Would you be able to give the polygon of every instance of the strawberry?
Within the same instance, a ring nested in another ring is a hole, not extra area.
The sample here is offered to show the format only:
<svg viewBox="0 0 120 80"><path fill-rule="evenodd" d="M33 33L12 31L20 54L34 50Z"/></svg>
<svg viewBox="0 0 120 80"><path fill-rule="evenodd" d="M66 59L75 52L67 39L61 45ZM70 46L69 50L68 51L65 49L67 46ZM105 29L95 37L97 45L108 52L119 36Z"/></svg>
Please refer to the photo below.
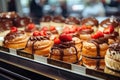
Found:
<svg viewBox="0 0 120 80"><path fill-rule="evenodd" d="M103 33L105 34L109 34L113 32L114 32L114 27L110 25L110 26L105 29L104 29Z"/></svg>
<svg viewBox="0 0 120 80"><path fill-rule="evenodd" d="M43 30L38 33L42 36L46 36L46 31Z"/></svg>
<svg viewBox="0 0 120 80"><path fill-rule="evenodd" d="M71 33L75 33L77 31L77 27L76 26L72 26L69 31Z"/></svg>
<svg viewBox="0 0 120 80"><path fill-rule="evenodd" d="M82 30L87 29L86 25L83 25L81 26Z"/></svg>
<svg viewBox="0 0 120 80"><path fill-rule="evenodd" d="M91 38L96 39L102 37L104 37L104 34L100 31L96 32L95 34L91 35Z"/></svg>
<svg viewBox="0 0 120 80"><path fill-rule="evenodd" d="M41 28L41 30L46 31L48 31L48 27L45 26Z"/></svg>
<svg viewBox="0 0 120 80"><path fill-rule="evenodd" d="M82 29L82 27L78 27L77 30L77 31L81 31Z"/></svg>
<svg viewBox="0 0 120 80"><path fill-rule="evenodd" d="M51 26L50 29L50 31L56 30L57 29L53 26Z"/></svg>
<svg viewBox="0 0 120 80"><path fill-rule="evenodd" d="M29 24L27 25L29 26L27 26L29 30L33 30L31 29L35 28L35 24L31 23Z"/></svg>
<svg viewBox="0 0 120 80"><path fill-rule="evenodd" d="M99 37L104 37L104 36L103 32L99 31L95 34L99 35Z"/></svg>
<svg viewBox="0 0 120 80"><path fill-rule="evenodd" d="M10 28L11 32L17 32L17 28L16 27L12 27Z"/></svg>
<svg viewBox="0 0 120 80"><path fill-rule="evenodd" d="M59 37L60 40L64 42L68 41L72 41L72 36L68 34L63 33L63 35L62 33Z"/></svg>
<svg viewBox="0 0 120 80"><path fill-rule="evenodd" d="M61 42L59 38L55 38L54 40L54 44L60 44Z"/></svg>
<svg viewBox="0 0 120 80"><path fill-rule="evenodd" d="M69 34L70 32L70 28L69 27L65 27L63 30L64 33Z"/></svg>
<svg viewBox="0 0 120 80"><path fill-rule="evenodd" d="M39 36L40 34L40 32L38 31L34 31L33 36Z"/></svg>

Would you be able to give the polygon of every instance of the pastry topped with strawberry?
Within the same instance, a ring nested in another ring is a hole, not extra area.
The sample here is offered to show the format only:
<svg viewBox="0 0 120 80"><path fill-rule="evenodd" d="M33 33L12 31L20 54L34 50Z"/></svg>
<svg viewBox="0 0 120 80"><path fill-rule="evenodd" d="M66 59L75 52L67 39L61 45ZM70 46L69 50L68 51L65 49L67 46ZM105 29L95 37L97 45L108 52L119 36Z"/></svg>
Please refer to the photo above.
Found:
<svg viewBox="0 0 120 80"><path fill-rule="evenodd" d="M91 35L91 37L92 39L88 41L84 41L83 44L81 53L83 57L82 56L83 65L87 67L87 68L96 69L104 69L105 64L104 61L104 57L108 48L108 39L106 38L104 38L104 36L103 32L99 31L97 32L96 33Z"/></svg>
<svg viewBox="0 0 120 80"><path fill-rule="evenodd" d="M81 40L86 41L90 40L91 38L91 34L93 34L94 30L93 31L92 26L82 25L82 26L77 28L79 35Z"/></svg>
<svg viewBox="0 0 120 80"><path fill-rule="evenodd" d="M4 38L4 42L3 43L5 47L17 49L22 48L24 48L27 42L28 38L29 38L25 32L26 31L19 30L15 27L11 27L10 31Z"/></svg>
<svg viewBox="0 0 120 80"><path fill-rule="evenodd" d="M44 27L45 26L49 28L51 20L52 20L52 16L46 15L44 16L40 19L40 27Z"/></svg>
<svg viewBox="0 0 120 80"><path fill-rule="evenodd" d="M27 42L26 46L24 50L25 51L31 54L35 54L44 56L48 56L51 48L53 44L53 41L48 38L50 37L46 36L46 32L44 31L34 31L32 36L31 36Z"/></svg>
<svg viewBox="0 0 120 80"><path fill-rule="evenodd" d="M108 18L104 20L100 23L99 28L98 30L103 31L105 27L106 28L110 26L110 25L114 27L115 31L119 32L117 31L119 31L119 27L117 26L119 26L119 22L118 22L117 18L112 16L113 17Z"/></svg>
<svg viewBox="0 0 120 80"><path fill-rule="evenodd" d="M53 26L58 30L59 34L62 32L64 21L65 20L63 16L59 15L53 17L51 22L50 25L51 26Z"/></svg>
<svg viewBox="0 0 120 80"><path fill-rule="evenodd" d="M83 18L81 21L81 25L90 26L91 26L92 30L93 28L96 33L99 23L97 19L93 17L89 17L87 18Z"/></svg>
<svg viewBox="0 0 120 80"><path fill-rule="evenodd" d="M28 24L25 28L25 32L29 35L32 35L35 30L37 30L37 28L35 24L33 23Z"/></svg>
<svg viewBox="0 0 120 80"><path fill-rule="evenodd" d="M108 26L108 27L103 30L104 36L104 37L108 39L108 44L111 44L117 41L118 39L119 33L114 30L115 28L111 25Z"/></svg>
<svg viewBox="0 0 120 80"><path fill-rule="evenodd" d="M59 60L67 62L74 63L78 62L79 56L77 49L75 45L75 42L71 39L73 39L71 35L63 33L61 34L60 34L59 38L55 38L54 40L54 44L52 48L51 49L50 56L49 57L53 59Z"/></svg>
<svg viewBox="0 0 120 80"><path fill-rule="evenodd" d="M51 26L49 28L44 26L45 27L43 27L39 30L42 31L46 32L46 36L50 37L51 40L54 40L54 38L59 36L58 30L55 28L57 27Z"/></svg>

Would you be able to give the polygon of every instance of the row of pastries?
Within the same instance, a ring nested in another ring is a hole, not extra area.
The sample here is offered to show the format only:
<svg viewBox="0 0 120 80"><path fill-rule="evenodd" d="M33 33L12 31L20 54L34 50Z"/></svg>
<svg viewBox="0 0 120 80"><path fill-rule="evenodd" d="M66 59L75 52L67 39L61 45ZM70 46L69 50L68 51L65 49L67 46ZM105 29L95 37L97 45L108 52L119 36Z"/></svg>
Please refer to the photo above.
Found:
<svg viewBox="0 0 120 80"><path fill-rule="evenodd" d="M61 16L53 16L55 17L48 16L44 16L40 21L40 27L37 27L33 22L29 22L27 25L26 24L24 29L20 29L14 25L15 26L10 26L9 31L4 37L3 43L2 46L4 46L8 48L21 49L23 49L23 51L27 52L30 54L35 54L43 56L47 56L49 58L59 60L84 66L91 69L104 69L105 65L110 68L116 70L120 71L120 42L119 33L120 23L118 19L114 17L111 17L104 20L100 23L99 22L97 19L92 17L86 18L81 19L81 20L75 17L69 17L65 19ZM115 46L111 48L111 45L113 45Z"/></svg>

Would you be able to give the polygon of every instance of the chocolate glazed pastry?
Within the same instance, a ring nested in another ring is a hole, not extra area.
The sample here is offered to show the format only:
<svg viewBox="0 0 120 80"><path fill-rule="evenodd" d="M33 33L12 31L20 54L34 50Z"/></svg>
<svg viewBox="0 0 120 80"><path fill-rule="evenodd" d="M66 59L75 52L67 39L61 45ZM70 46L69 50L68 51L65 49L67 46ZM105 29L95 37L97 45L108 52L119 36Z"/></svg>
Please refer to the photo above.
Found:
<svg viewBox="0 0 120 80"><path fill-rule="evenodd" d="M89 18L85 18L81 20L81 25L87 25L96 26L97 28L98 24L99 24L97 19L93 17L87 17Z"/></svg>
<svg viewBox="0 0 120 80"><path fill-rule="evenodd" d="M67 56L71 56L71 58L74 53L76 56L76 60L71 62L74 63L78 63L78 53L76 47L74 46L75 44L73 41L71 42L62 42L61 44L57 45L56 44L51 48L50 57L51 58L53 58L51 57L57 53L54 52L58 50L58 56L60 56L59 60L64 61L64 57ZM72 47L73 51L74 52L69 53L65 53L65 51L64 50L68 48L71 49ZM69 62L68 60L67 62Z"/></svg>
<svg viewBox="0 0 120 80"><path fill-rule="evenodd" d="M29 42L32 42L32 54L36 53L35 52L34 45L37 41L46 40L50 40L48 39L50 38L41 36L37 36L35 37L33 36L28 39L30 40L28 40L25 48L28 47Z"/></svg>
<svg viewBox="0 0 120 80"><path fill-rule="evenodd" d="M109 26L110 25L111 25L115 27L117 27L119 24L118 20L116 19L118 18L113 17L109 17L111 18L108 18L104 20L100 23L100 26L105 28Z"/></svg>
<svg viewBox="0 0 120 80"><path fill-rule="evenodd" d="M98 70L98 69L103 69L100 67L104 65L103 59L104 60L104 56L101 56L101 54L100 51L102 51L100 50L100 46L101 44L106 43L108 42L108 39L106 38L101 37L101 38L98 39L93 39L94 40L88 41L88 43L93 43L96 46L96 53L97 53L97 55L93 57L93 56L90 56L90 54L88 55L87 54L82 54L83 57L82 58L83 65L88 66L89 69L90 65L93 66L94 64L95 68L93 68ZM82 49L84 46L82 46ZM91 55L92 55L92 54Z"/></svg>

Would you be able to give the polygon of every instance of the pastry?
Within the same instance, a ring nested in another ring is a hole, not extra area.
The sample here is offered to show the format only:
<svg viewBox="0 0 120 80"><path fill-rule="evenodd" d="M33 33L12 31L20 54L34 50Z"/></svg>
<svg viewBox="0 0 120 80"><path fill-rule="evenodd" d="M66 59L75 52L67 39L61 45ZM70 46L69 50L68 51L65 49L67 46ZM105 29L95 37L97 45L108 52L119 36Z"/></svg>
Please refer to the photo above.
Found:
<svg viewBox="0 0 120 80"><path fill-rule="evenodd" d="M31 54L35 54L43 56L48 56L50 52L50 50L53 44L53 41L49 39L50 38L46 36L46 32L40 31L35 31L32 36L31 36L27 42L26 46L24 50L26 52Z"/></svg>
<svg viewBox="0 0 120 80"><path fill-rule="evenodd" d="M90 36L93 38L89 41L85 41L83 42L81 54L82 54L82 59L83 65L87 67L87 68L94 69L104 69L103 65L104 67L104 57L108 48L108 43L107 45L108 39L106 38L104 38L104 36L102 32L99 31L94 34Z"/></svg>
<svg viewBox="0 0 120 80"><path fill-rule="evenodd" d="M59 33L61 33L63 28L64 18L65 17L59 16L54 16L52 19L51 24L50 22L50 26L55 26Z"/></svg>
<svg viewBox="0 0 120 80"><path fill-rule="evenodd" d="M79 35L80 39L84 41L89 41L91 39L91 35L94 33L94 29L93 31L92 26L90 26L82 25L82 26L77 28Z"/></svg>
<svg viewBox="0 0 120 80"><path fill-rule="evenodd" d="M72 26L79 26L80 24L80 19L79 19L75 17L71 16L65 19L64 28L67 27L72 28Z"/></svg>
<svg viewBox="0 0 120 80"><path fill-rule="evenodd" d="M49 28L50 27L50 23L52 19L52 17L48 15L44 16L40 19L40 25L41 29L43 27L48 27Z"/></svg>
<svg viewBox="0 0 120 80"><path fill-rule="evenodd" d="M71 63L77 63L80 55L78 54L77 49L75 46L75 42L72 40L72 36L64 33L63 33L58 37L60 38L55 38L54 40L54 44L52 48L51 47L51 51L49 57L49 58L57 60L59 60Z"/></svg>
<svg viewBox="0 0 120 80"><path fill-rule="evenodd" d="M117 43L110 44L105 56L105 63L108 68L118 71L120 71L120 42L115 42Z"/></svg>
<svg viewBox="0 0 120 80"><path fill-rule="evenodd" d="M117 41L118 39L119 33L115 31L113 26L109 25L111 26L109 26L103 30L104 36L104 37L108 39L108 44L111 44Z"/></svg>
<svg viewBox="0 0 120 80"><path fill-rule="evenodd" d="M97 19L93 17L89 17L87 18L83 18L81 21L81 25L90 26L91 26L92 29L96 32L98 28L99 23Z"/></svg>
<svg viewBox="0 0 120 80"><path fill-rule="evenodd" d="M99 26L98 30L101 31L102 31L106 28L110 26L113 26L116 32L119 32L119 23L117 19L117 18L112 16L112 17L106 19L102 21L99 25Z"/></svg>
<svg viewBox="0 0 120 80"><path fill-rule="evenodd" d="M11 27L11 28L10 32L4 37L3 47L4 46L8 48L18 49L25 48L28 38L29 38L25 32L21 30L17 30L17 28L15 27Z"/></svg>
<svg viewBox="0 0 120 80"><path fill-rule="evenodd" d="M25 27L25 31L29 37L30 36L31 36L36 29L37 31L37 28L35 24L34 23L30 23Z"/></svg>

